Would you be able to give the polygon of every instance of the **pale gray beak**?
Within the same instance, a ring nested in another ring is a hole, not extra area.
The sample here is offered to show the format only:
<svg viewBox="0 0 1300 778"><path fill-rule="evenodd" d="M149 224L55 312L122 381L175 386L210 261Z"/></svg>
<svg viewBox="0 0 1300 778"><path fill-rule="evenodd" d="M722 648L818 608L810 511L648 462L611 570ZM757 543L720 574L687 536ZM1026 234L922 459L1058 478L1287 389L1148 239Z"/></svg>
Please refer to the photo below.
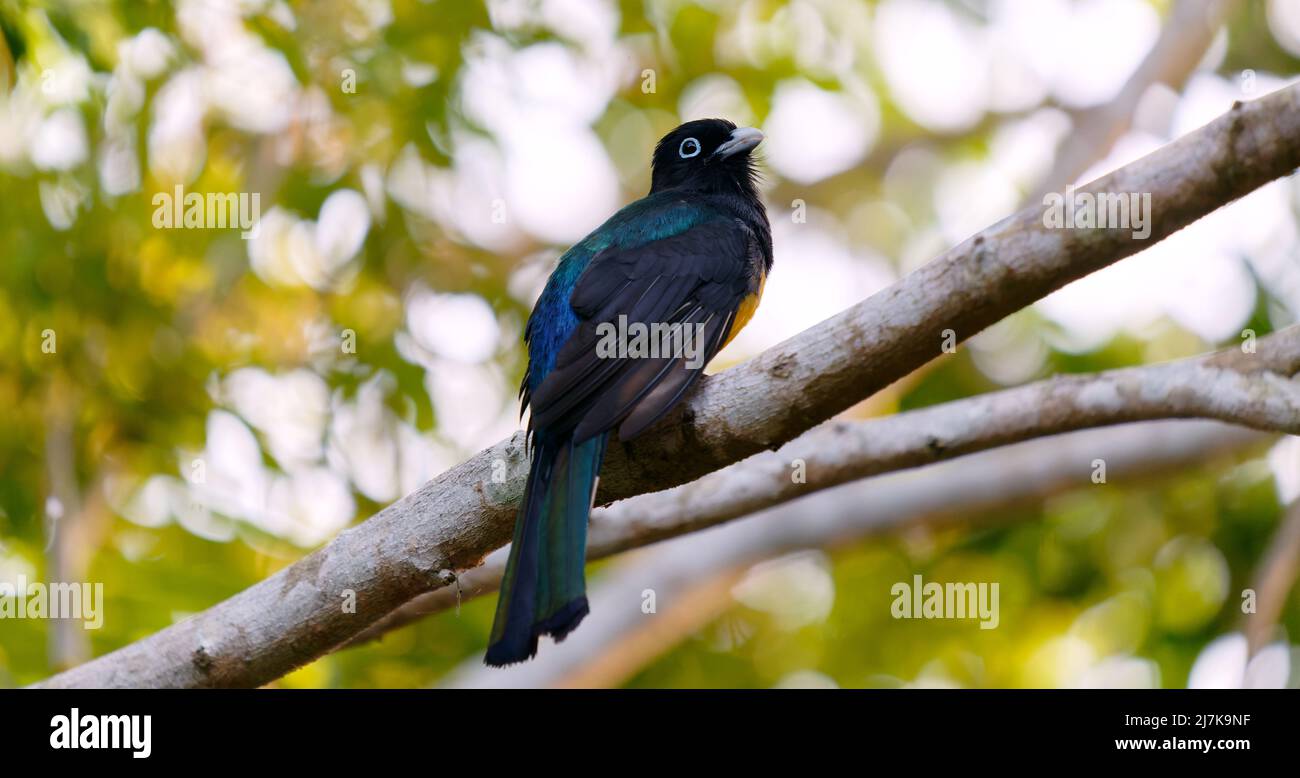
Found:
<svg viewBox="0 0 1300 778"><path fill-rule="evenodd" d="M763 132L755 128L747 127L738 128L731 132L729 140L720 145L711 156L723 159L730 157L736 154L747 152L755 148L764 138Z"/></svg>

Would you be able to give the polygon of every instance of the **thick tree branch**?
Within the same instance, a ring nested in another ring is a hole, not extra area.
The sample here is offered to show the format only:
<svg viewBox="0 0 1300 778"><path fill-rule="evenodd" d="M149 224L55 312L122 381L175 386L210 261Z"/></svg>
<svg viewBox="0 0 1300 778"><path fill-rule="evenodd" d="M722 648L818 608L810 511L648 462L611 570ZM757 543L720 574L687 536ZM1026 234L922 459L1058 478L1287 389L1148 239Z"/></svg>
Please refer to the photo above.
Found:
<svg viewBox="0 0 1300 778"><path fill-rule="evenodd" d="M735 368L707 380L680 408L634 443L612 446L601 478L600 503L677 485L788 441L937 356L948 328L962 340L1073 280L1119 260L1300 165L1300 87L1293 86L1235 108L1209 125L1081 189L1095 193L1151 193L1151 240L1136 240L1130 230L1048 229L1038 207L1030 207L977 234L884 291ZM453 582L455 570L476 566L486 553L506 542L527 469L521 433L441 475L287 569L206 611L143 640L48 680L50 686L256 686L330 651L417 594ZM502 483L493 482L494 463L505 463L510 476ZM355 613L343 607L355 595Z"/></svg>

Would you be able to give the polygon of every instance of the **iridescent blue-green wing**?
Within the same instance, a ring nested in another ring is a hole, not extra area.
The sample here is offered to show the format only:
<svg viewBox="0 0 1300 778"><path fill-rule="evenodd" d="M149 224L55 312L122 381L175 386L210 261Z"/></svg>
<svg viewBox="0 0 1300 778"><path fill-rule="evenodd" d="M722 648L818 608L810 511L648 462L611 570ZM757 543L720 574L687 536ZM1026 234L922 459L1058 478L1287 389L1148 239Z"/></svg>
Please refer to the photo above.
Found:
<svg viewBox="0 0 1300 778"><path fill-rule="evenodd" d="M726 340L743 300L755 293L761 279L755 277L758 239L740 220L719 217L691 227L680 233L631 248L611 248L597 254L579 277L568 301L579 322L559 351L552 369L531 395L534 428L571 429L578 442L616 428L621 439L631 439L663 415L684 395ZM633 325L671 325L689 336L688 349L648 356L612 356L598 345L611 329L628 332Z"/></svg>

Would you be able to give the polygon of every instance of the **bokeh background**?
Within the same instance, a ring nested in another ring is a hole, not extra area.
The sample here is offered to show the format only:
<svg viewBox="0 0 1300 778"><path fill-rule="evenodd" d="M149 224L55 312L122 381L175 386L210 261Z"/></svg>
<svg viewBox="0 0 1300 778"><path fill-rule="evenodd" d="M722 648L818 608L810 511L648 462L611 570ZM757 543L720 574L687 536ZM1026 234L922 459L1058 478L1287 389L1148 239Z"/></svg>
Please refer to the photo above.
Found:
<svg viewBox="0 0 1300 778"><path fill-rule="evenodd" d="M106 615L101 631L43 621L0 620L0 685L22 685L155 632L260 580L518 426L515 391L523 370L522 325L560 251L647 189L652 143L682 120L716 115L764 129L763 187L775 230L776 264L757 318L712 366L722 370L862 299L1053 186L1093 178L1207 122L1233 103L1283 86L1300 66L1300 1L1195 3L1213 32L1176 70L1176 86L1153 84L1106 126L1116 135L1062 181L1053 167L1108 109L1162 35L1185 35L1174 3L1155 0L620 0L179 0L0 1L0 579L103 581ZM1300 448L1293 439L1253 439L1175 469L1061 489L944 523L782 556L750 569L705 572L660 607L655 637L600 683L640 686L998 686L1295 684L1285 637L1248 673L1239 644L1240 601L1300 485ZM1300 308L1299 185L1285 179L1016 315L849 413L860 417L918 407L1042 378L1188 356L1293 323ZM466 676L484 646L496 597L487 596L321 660L276 682L289 687L426 686ZM1000 627L890 618L891 585L912 578L1001 582ZM252 240L231 229L154 229L154 195L181 184L187 192L259 193L263 222ZM637 560L634 555L590 567L593 592ZM1300 604L1293 595L1279 617L1282 630L1300 631Z"/></svg>

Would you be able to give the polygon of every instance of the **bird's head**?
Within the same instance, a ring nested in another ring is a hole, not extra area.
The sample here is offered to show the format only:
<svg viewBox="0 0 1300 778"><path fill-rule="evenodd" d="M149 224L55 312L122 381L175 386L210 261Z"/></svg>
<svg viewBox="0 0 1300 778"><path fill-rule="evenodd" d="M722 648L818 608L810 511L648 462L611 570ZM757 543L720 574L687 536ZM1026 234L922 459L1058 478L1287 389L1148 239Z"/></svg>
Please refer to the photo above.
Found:
<svg viewBox="0 0 1300 778"><path fill-rule="evenodd" d="M763 139L762 132L753 128L737 128L734 123L721 119L701 119L682 124L661 139L655 149L652 164L652 193L672 188L703 191L733 192L754 197L756 172L751 152Z"/></svg>

